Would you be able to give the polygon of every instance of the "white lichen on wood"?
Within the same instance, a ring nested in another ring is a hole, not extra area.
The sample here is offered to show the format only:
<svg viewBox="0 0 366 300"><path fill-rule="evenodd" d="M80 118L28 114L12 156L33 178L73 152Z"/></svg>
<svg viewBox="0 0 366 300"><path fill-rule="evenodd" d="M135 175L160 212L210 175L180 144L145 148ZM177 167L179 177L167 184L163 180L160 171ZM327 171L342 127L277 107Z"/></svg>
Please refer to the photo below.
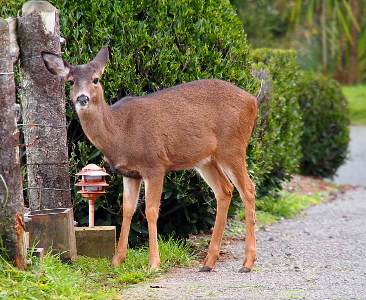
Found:
<svg viewBox="0 0 366 300"><path fill-rule="evenodd" d="M42 20L46 31L51 33L54 34L55 26L56 14L57 10L53 5L48 2L42 1L28 1L23 5L22 10L22 15L25 16L35 11L39 12L41 15Z"/></svg>

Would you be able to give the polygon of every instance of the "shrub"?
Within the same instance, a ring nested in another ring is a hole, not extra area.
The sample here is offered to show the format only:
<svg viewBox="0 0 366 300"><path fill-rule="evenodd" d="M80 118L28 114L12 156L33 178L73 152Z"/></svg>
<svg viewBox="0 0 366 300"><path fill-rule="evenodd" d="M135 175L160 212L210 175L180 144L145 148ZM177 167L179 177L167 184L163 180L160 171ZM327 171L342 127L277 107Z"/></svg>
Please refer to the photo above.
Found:
<svg viewBox="0 0 366 300"><path fill-rule="evenodd" d="M283 181L290 179L291 175L297 171L300 162L301 156L300 138L301 134L302 124L297 96L298 91L297 86L297 81L298 65L296 62L296 52L292 50L264 49L251 50L251 56L253 60L253 72L262 82L261 92L258 99L259 105L259 114L255 131L250 148L249 162L254 159L258 162L258 173L264 175L257 178L257 192L258 196L264 196L272 189L280 189Z"/></svg>
<svg viewBox="0 0 366 300"><path fill-rule="evenodd" d="M59 6L62 33L67 42L64 56L73 64L80 64L93 58L100 48L108 42L111 50L111 60L103 78L107 79L104 83L106 98L111 101L126 95L142 95L184 82L207 78L220 78L235 83L252 93L250 66L247 62L248 48L245 35L232 7L228 1L179 0L175 1L130 0L121 2L113 2L106 0L94 4L79 0L71 2L65 0L63 5Z"/></svg>
<svg viewBox="0 0 366 300"><path fill-rule="evenodd" d="M94 4L79 0L59 2L62 35L67 41L64 57L73 64L80 64L90 60L104 44L108 43L111 51L111 59L105 71L103 83L107 102L112 103L124 95L142 95L184 82L208 78L219 78L233 83L253 93L256 87L256 82L251 73L249 57L249 49L242 26L229 2L225 1L182 0L176 1L130 0L121 2L104 0ZM193 170L168 174L165 183L158 226L161 233L175 232L184 238L192 232L197 232L212 226L216 205L212 192ZM107 197L98 199L96 206L106 208L96 210L97 224L106 224L120 219L120 211L121 181L119 176L111 175ZM74 112L69 110L69 118L73 123L70 127L70 145L76 145L69 151L78 153L74 158L74 171L81 168L79 153L88 150L90 154L95 153L83 144L88 142L81 138L74 141L71 137L79 135L80 129ZM146 222L144 215L144 198L142 190L141 199L132 226L135 242L147 235ZM87 213L85 200L75 196L75 214L80 223L86 222ZM101 155L93 158L94 163L101 164L103 160ZM72 135L72 130L78 134Z"/></svg>
<svg viewBox="0 0 366 300"><path fill-rule="evenodd" d="M319 176L325 178L332 178L335 174L339 166L343 164L346 158L347 151L349 140L349 113L346 100L343 94L339 83L333 79L315 73L307 72L303 72L299 78L299 87L298 91L300 108L304 122L303 133L301 141L303 156L300 167L300 173L306 175Z"/></svg>

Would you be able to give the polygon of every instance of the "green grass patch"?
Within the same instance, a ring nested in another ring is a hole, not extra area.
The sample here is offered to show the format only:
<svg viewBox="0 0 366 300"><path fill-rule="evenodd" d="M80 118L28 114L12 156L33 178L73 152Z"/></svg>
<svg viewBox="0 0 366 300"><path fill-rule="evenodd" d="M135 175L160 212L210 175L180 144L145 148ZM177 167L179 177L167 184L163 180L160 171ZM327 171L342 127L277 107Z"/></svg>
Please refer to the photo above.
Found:
<svg viewBox="0 0 366 300"><path fill-rule="evenodd" d="M348 101L350 113L351 125L366 125L366 85L355 85L353 86L343 86L342 89L343 92Z"/></svg>
<svg viewBox="0 0 366 300"><path fill-rule="evenodd" d="M263 198L257 201L257 206L259 210L269 213L278 219L283 218L293 218L298 215L301 214L302 210L306 209L311 206L315 204L321 203L321 196L318 194L306 195L291 193L284 191Z"/></svg>
<svg viewBox="0 0 366 300"><path fill-rule="evenodd" d="M32 257L32 266L26 271L21 271L15 268L7 262L4 258L0 256L0 299L94 299L123 299L123 289L128 285L141 282L156 276L158 274L148 270L148 250L146 246L139 249L129 249L126 262L117 267L111 267L108 259L79 257L73 263L69 264L63 263L57 255L47 254L42 261ZM173 266L186 266L193 263L194 257L191 250L187 244L170 238L164 241L159 241L160 252L162 267L162 272Z"/></svg>
<svg viewBox="0 0 366 300"><path fill-rule="evenodd" d="M308 208L313 205L321 203L321 195L316 193L311 195L305 195L287 192L288 191L281 191L281 192L270 195L257 200L256 203L256 212L257 220L258 224L270 224L275 222L283 218L293 218L300 214L303 210ZM240 219L245 219L245 209L240 209L237 216Z"/></svg>
<svg viewBox="0 0 366 300"><path fill-rule="evenodd" d="M279 219L278 217L273 215L272 213L260 210L256 212L257 222L260 224L269 224L277 222Z"/></svg>

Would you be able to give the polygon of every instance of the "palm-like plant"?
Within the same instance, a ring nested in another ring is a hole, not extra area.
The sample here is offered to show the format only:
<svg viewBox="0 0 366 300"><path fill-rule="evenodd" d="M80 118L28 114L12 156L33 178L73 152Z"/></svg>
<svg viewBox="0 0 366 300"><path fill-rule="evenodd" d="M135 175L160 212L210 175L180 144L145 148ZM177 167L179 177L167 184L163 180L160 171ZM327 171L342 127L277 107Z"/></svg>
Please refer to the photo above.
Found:
<svg viewBox="0 0 366 300"><path fill-rule="evenodd" d="M359 63L359 51L365 47L360 47L359 42L366 43L366 34L364 33L360 36L359 18L361 11L365 9L365 3L361 0L278 0L278 3L285 4L290 15L290 19L295 25L295 30L298 30L300 24L304 24L310 31L317 32L317 28L321 32L322 66L324 71L329 70L330 65L329 58L336 63L337 72L347 70L347 74L340 79L348 83L353 83L358 79Z"/></svg>

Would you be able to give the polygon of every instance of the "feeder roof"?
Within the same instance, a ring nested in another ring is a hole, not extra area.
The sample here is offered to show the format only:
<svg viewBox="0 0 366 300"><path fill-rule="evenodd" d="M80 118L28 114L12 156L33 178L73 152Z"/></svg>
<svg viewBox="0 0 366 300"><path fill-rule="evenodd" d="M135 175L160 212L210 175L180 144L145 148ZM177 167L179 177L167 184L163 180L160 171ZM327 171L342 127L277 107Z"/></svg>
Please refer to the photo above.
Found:
<svg viewBox="0 0 366 300"><path fill-rule="evenodd" d="M83 168L81 169L83 170L77 173L76 174L76 175L99 176L105 176L110 175L104 171L106 170L94 164L89 164Z"/></svg>

